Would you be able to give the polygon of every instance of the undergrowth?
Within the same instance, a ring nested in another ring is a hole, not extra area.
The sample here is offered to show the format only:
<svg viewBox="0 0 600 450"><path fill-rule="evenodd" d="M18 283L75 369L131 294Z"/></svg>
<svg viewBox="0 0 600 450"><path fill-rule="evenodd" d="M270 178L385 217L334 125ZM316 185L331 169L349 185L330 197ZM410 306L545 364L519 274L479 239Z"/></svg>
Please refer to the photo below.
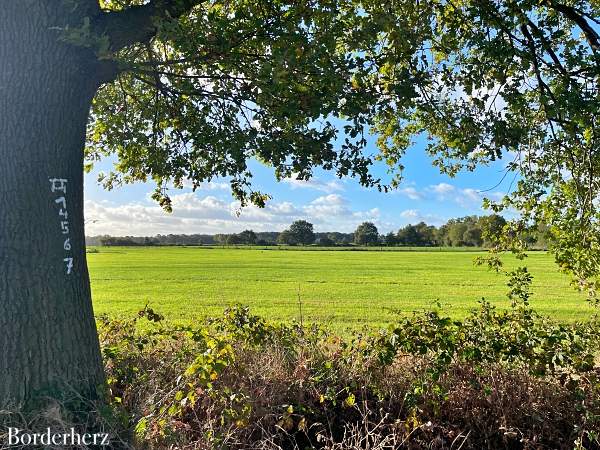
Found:
<svg viewBox="0 0 600 450"><path fill-rule="evenodd" d="M451 320L434 309L403 320L375 334L365 332L343 339L320 327L270 323L242 306L226 310L223 316L199 327L174 327L149 308L135 318L127 320L100 319L100 332L113 407L127 417L134 448L349 449L435 448L439 449L524 448L600 449L600 371L598 367L598 321L565 325L537 315L525 302L515 302L511 310L500 312L484 301L463 321Z"/></svg>

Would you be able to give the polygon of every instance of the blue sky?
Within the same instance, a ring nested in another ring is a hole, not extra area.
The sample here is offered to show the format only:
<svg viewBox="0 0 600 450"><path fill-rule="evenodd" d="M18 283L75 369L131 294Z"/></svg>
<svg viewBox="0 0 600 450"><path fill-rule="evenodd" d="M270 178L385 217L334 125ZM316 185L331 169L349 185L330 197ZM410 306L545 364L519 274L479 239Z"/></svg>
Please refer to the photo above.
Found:
<svg viewBox="0 0 600 450"><path fill-rule="evenodd" d="M353 231L362 221L373 221L383 234L407 224L422 221L438 226L453 217L487 213L480 207L483 196L496 199L507 193L514 177L510 174L497 186L503 176L507 158L473 172L461 172L454 178L443 175L431 165L431 160L424 150L424 140L419 140L407 153L403 161L405 166L404 181L399 190L388 194L361 187L353 178L339 179L332 173L318 171L315 178L308 182L289 180L277 183L271 169L256 162L251 163L256 188L273 196L265 209L250 207L239 210L237 202L232 199L226 179L206 184L194 192L190 189L170 190L174 208L172 215L165 212L149 197L154 188L152 184L140 183L106 191L96 183L98 172L110 170L112 161L105 161L97 164L92 172L85 177L86 213L86 234L136 235L214 233L228 233L251 229L258 231L279 231L285 229L293 220L304 219L314 223L316 231ZM373 171L385 178L385 166L379 165ZM374 144L370 143L370 150L374 152Z"/></svg>

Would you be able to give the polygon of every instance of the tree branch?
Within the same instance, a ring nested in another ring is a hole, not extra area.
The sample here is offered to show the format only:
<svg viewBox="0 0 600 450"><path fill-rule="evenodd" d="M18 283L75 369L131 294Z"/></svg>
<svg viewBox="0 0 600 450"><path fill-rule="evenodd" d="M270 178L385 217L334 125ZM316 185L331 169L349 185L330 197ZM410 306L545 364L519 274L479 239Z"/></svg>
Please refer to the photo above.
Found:
<svg viewBox="0 0 600 450"><path fill-rule="evenodd" d="M526 16L525 16L529 26L532 30L537 36L540 40L542 46L550 56L553 61L560 72L564 75L568 75L566 70L562 64L560 60L554 51L550 43L546 38L542 30L530 19Z"/></svg>
<svg viewBox="0 0 600 450"><path fill-rule="evenodd" d="M201 4L205 0L153 0L144 5L133 6L121 11L102 12L95 20L95 27L99 35L107 35L110 42L110 50L115 52L135 43L142 43L147 42L155 35L157 30L155 20L161 18L177 18L187 13L195 6Z"/></svg>
<svg viewBox="0 0 600 450"><path fill-rule="evenodd" d="M588 22L585 17L578 12L574 7L548 0L547 5L551 8L559 12L566 17L576 23L583 32L593 52L596 53L600 50L600 36Z"/></svg>

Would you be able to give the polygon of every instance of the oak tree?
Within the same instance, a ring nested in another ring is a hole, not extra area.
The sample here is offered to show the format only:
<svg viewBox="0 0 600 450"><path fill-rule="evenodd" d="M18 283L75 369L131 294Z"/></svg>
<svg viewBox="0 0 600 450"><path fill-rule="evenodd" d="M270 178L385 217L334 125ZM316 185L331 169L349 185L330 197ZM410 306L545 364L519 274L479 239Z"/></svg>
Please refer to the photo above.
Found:
<svg viewBox="0 0 600 450"><path fill-rule="evenodd" d="M363 154L366 118L378 92L352 82L355 76L373 70L360 55L361 43L374 37L374 29L353 37L346 33L358 16L352 2L333 0L320 1L254 0L214 1L190 0L4 0L0 6L0 167L0 350L0 400L5 403L21 403L40 393L58 392L66 386L91 396L103 382L102 364L92 309L84 243L83 186L84 167L105 156L116 155L115 171L101 179L107 188L135 180L156 182L155 198L169 210L168 186L181 187L187 180L194 188L216 176L229 177L232 191L244 206L250 201L262 206L268 196L252 189L247 161L252 158L273 166L276 177L309 178L316 166L357 177L366 187L380 184L368 171L370 158ZM330 118L349 117L343 129L337 130ZM341 145L334 149L333 138L341 139Z"/></svg>

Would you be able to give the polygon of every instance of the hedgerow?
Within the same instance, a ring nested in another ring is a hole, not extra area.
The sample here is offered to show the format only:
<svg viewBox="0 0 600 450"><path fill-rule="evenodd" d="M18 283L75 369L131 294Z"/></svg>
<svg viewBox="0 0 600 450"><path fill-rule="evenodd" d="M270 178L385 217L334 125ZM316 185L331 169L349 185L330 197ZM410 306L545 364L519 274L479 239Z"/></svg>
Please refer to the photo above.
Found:
<svg viewBox="0 0 600 450"><path fill-rule="evenodd" d="M537 315L525 302L516 302L509 311L499 311L485 301L463 321L452 320L433 310L398 319L397 323L377 333L366 332L340 337L317 325L275 324L252 314L247 307L229 308L222 317L197 326L173 326L148 308L130 320L100 319L100 332L113 407L127 417L134 448L346 449L427 448L587 448L600 448L600 371L597 363L598 321L565 325Z"/></svg>

